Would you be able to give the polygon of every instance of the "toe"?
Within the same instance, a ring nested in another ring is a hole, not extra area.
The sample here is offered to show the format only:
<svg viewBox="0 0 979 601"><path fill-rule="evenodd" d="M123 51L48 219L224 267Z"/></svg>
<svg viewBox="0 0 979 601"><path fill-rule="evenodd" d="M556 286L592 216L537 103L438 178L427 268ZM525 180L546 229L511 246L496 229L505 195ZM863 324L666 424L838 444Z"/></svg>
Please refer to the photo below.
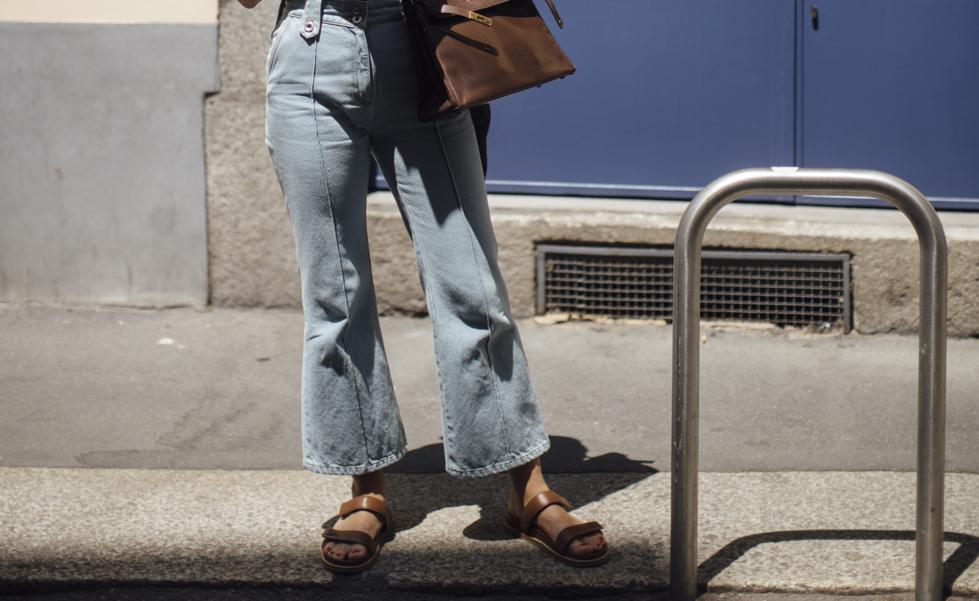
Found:
<svg viewBox="0 0 979 601"><path fill-rule="evenodd" d="M355 560L359 560L364 558L366 554L366 549L363 545L355 544L351 548L347 556L348 559Z"/></svg>
<svg viewBox="0 0 979 601"><path fill-rule="evenodd" d="M341 560L346 557L349 546L343 543L339 543L334 546L334 550L330 553L332 558Z"/></svg>
<svg viewBox="0 0 979 601"><path fill-rule="evenodd" d="M572 540L570 547L571 553L576 556L585 556L593 554L595 551L594 547L588 541L583 539L583 537L579 537Z"/></svg>
<svg viewBox="0 0 979 601"><path fill-rule="evenodd" d="M605 545L604 537L597 533L585 535L573 539L571 549L575 555L584 556L595 554L603 550Z"/></svg>

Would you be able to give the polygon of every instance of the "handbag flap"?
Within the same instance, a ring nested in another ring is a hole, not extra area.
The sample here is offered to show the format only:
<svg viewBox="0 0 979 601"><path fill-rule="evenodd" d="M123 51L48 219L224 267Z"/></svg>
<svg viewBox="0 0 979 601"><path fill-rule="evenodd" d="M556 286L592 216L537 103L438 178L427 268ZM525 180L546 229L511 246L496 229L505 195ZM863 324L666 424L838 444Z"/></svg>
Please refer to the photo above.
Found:
<svg viewBox="0 0 979 601"><path fill-rule="evenodd" d="M420 0L430 14L444 16L453 16L442 12L442 6L446 5L467 11L478 11L482 10L510 2L512 0Z"/></svg>
<svg viewBox="0 0 979 601"><path fill-rule="evenodd" d="M423 4L430 15L443 17L458 16L467 16L474 19L473 13L507 3L512 0L418 0ZM553 0L544 0L559 27L563 28L563 20L558 12ZM490 25L489 21L483 24Z"/></svg>

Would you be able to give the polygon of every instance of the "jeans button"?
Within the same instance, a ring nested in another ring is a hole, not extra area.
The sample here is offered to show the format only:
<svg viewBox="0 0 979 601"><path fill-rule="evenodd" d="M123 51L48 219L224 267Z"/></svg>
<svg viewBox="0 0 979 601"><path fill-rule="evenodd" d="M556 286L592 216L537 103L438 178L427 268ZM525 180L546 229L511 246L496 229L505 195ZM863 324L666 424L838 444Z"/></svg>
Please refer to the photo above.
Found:
<svg viewBox="0 0 979 601"><path fill-rule="evenodd" d="M312 32L314 28L314 24L312 20L307 20L304 26L304 30L307 32Z"/></svg>

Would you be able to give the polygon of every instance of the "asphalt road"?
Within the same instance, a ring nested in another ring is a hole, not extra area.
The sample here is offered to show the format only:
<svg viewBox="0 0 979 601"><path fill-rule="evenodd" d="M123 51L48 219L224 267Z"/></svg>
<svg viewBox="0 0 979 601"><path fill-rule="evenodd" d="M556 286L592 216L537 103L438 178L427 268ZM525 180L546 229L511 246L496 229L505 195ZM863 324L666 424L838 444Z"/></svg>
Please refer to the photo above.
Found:
<svg viewBox="0 0 979 601"><path fill-rule="evenodd" d="M30 467L265 468L300 469L299 404L302 313L290 310L76 308L0 303L0 465ZM704 471L915 470L917 343L915 336L811 334L798 331L705 327L702 347L701 466ZM669 470L671 328L653 323L570 322L547 324L524 318L518 324L553 446L542 462L548 472L644 472ZM389 472L425 473L442 471L441 425L429 318L383 317L382 329L411 452ZM948 359L947 470L979 474L979 339L949 340Z"/></svg>

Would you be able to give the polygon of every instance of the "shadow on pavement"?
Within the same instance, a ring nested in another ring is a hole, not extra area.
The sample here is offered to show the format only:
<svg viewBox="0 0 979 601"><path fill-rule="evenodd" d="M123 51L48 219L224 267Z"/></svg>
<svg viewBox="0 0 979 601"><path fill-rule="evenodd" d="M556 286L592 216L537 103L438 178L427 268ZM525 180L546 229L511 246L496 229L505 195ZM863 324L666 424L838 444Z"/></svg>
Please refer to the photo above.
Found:
<svg viewBox="0 0 979 601"><path fill-rule="evenodd" d="M620 453L609 453L594 457L587 457L587 448L576 438L551 435L551 447L541 458L542 468L549 485L578 507L594 502L659 472L651 466L652 460L634 460ZM397 530L409 529L421 523L429 513L448 507L463 505L479 505L481 518L464 528L463 535L474 540L501 540L512 538L512 534L503 526L505 506L509 487L507 476L503 473L483 478L462 480L446 476L446 483L437 496L445 501L438 506L420 506L419 499L432 499L434 495L412 493L412 478L403 478L391 489L398 497L399 516ZM388 475L444 473L444 448L442 444L431 444L409 452L403 459L385 470ZM561 485L561 474L591 473L616 474L615 479L601 478L602 484L592 483L583 487L579 479L573 489ZM581 519L594 519L580 514Z"/></svg>
<svg viewBox="0 0 979 601"><path fill-rule="evenodd" d="M753 548L760 544L809 540L915 540L915 532L904 530L855 530L803 530L770 532L751 535L739 538L726 545L701 564L698 569L698 581L701 587L705 587L714 578ZM950 596L953 584L979 557L979 537L955 532L944 532L944 541L958 543L959 547L950 555L943 565L943 587L946 597Z"/></svg>
<svg viewBox="0 0 979 601"><path fill-rule="evenodd" d="M551 447L541 458L542 467L545 475L557 473L641 473L647 476L659 472L649 464L656 462L652 459L632 459L620 453L607 453L594 457L587 457L588 449L576 438L554 435L550 435ZM420 474L443 473L445 468L444 449L443 444L431 444L408 452L403 458L393 465L384 469L385 473Z"/></svg>

